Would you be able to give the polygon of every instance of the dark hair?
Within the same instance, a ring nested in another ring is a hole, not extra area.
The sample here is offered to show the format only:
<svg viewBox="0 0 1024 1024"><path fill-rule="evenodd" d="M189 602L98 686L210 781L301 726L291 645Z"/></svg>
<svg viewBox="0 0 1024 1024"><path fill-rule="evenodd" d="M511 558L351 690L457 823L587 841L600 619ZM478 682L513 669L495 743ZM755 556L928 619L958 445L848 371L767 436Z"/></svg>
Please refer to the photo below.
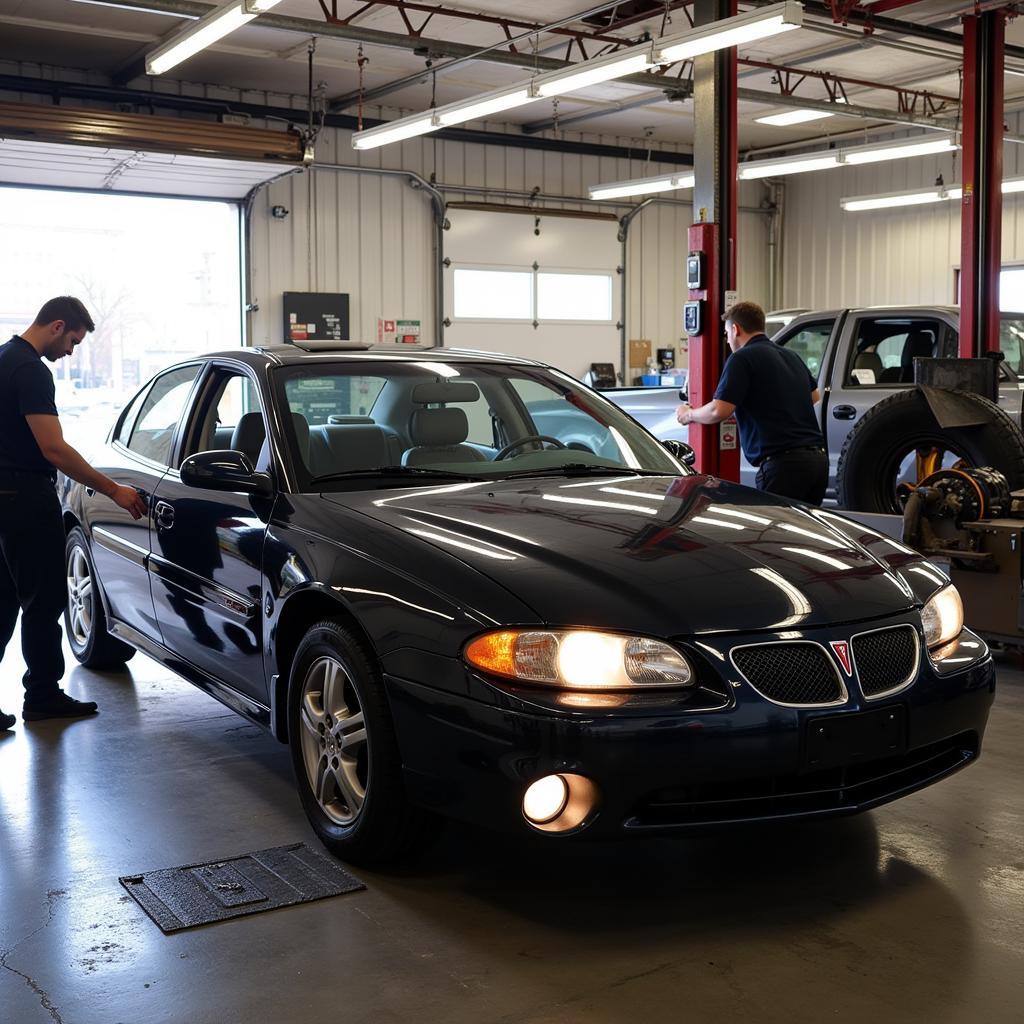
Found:
<svg viewBox="0 0 1024 1024"><path fill-rule="evenodd" d="M61 296L50 299L43 304L34 322L34 326L45 326L59 320L65 321L65 330L76 331L84 328L90 332L95 330L95 324L83 303L77 298L70 296Z"/></svg>
<svg viewBox="0 0 1024 1024"><path fill-rule="evenodd" d="M746 333L750 334L763 333L765 329L765 312L757 303L746 301L740 301L728 308L722 317L723 321L731 322L742 329Z"/></svg>

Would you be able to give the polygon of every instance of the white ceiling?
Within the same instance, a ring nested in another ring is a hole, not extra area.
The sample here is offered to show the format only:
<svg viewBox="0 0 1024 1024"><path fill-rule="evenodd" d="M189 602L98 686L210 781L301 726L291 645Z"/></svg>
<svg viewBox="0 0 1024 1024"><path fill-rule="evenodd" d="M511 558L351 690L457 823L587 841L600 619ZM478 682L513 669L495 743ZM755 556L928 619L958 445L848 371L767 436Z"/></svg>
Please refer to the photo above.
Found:
<svg viewBox="0 0 1024 1024"><path fill-rule="evenodd" d="M66 0L0 0L0 60L20 62L27 75L33 63L85 69L99 76L113 75L189 22L177 18ZM741 49L739 56L821 70L874 83L887 83L956 96L960 88L958 63L922 51L920 42L905 37L906 50L880 46L880 38L806 28ZM261 102L269 95L305 95L307 35L266 28L257 20L181 65L161 80L159 88L178 88L172 79L251 90L253 102ZM650 138L652 144L692 142L692 103L668 103L661 93L631 84L611 83L561 98L557 108L560 119L587 112L601 115L572 126L566 132ZM782 104L741 102L739 111L741 148L758 148L880 126L878 122L838 116L800 126L781 128L756 124L753 118L790 109ZM436 77L436 102L440 104L528 77L530 71L477 61L466 63ZM357 89L357 43L323 36L317 39L315 75L332 97ZM365 87L370 88L425 70L425 58L406 50L366 45ZM499 26L439 16L427 23L422 36L488 47L503 38ZM964 0L924 0L889 16L959 31L954 12L971 6ZM517 0L512 17L523 21L550 22L586 8L579 0ZM429 106L432 88L428 79L387 96L367 112L391 117L396 110L415 111ZM395 33L407 32L398 10L377 6L352 19L354 25ZM847 89L851 104L896 111L896 94L867 84ZM323 22L320 0L284 0L272 13ZM511 125L551 118L552 103L545 101L501 115ZM740 67L740 87L774 94L779 91L768 72ZM445 0L446 6L509 15L508 0ZM540 38L539 49L548 56L565 58L566 38L549 34ZM1024 78L1006 76L1007 101L1024 100ZM823 85L807 79L796 94L826 100ZM657 35L662 19L658 16L618 34L634 37L645 27ZM365 5L359 0L337 0L339 17L348 17ZM1011 22L1007 40L1024 46L1024 24ZM668 31L684 29L688 23L682 11L676 11ZM621 112L614 107L647 99L650 103ZM412 13L410 18L416 26L425 15Z"/></svg>

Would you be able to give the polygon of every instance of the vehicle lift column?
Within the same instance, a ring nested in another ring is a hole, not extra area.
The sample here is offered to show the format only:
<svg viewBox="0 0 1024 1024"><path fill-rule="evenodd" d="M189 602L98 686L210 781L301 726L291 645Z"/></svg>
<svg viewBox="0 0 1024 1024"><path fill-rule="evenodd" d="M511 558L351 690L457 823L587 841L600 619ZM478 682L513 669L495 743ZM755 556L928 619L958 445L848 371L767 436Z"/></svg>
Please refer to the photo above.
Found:
<svg viewBox="0 0 1024 1024"><path fill-rule="evenodd" d="M1003 112L1003 84L1006 16L1001 9L963 18L964 76L962 115L962 151L963 173L959 356L963 358L979 357L986 352L999 352L999 281L1001 258Z"/></svg>
<svg viewBox="0 0 1024 1024"><path fill-rule="evenodd" d="M687 271L689 297L684 314L684 327L689 335L688 403L696 408L713 399L726 353L721 315L726 307L726 292L734 292L736 284L737 167L737 73L735 47L694 58L694 114L695 122L693 210L695 223L689 228ZM698 471L726 479L739 481L739 453L736 424L731 420L715 426L690 425L689 442L695 451ZM693 11L696 27L737 14L737 0L695 0Z"/></svg>

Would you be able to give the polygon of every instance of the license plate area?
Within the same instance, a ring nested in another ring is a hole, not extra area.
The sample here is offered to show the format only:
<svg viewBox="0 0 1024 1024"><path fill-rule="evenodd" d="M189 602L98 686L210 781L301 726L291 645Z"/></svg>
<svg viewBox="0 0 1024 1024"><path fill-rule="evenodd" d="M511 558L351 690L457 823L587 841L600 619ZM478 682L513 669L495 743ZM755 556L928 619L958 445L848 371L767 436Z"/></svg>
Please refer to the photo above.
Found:
<svg viewBox="0 0 1024 1024"><path fill-rule="evenodd" d="M902 705L895 705L864 712L815 717L808 720L806 726L803 766L805 770L817 770L862 763L900 755L906 751L906 708Z"/></svg>

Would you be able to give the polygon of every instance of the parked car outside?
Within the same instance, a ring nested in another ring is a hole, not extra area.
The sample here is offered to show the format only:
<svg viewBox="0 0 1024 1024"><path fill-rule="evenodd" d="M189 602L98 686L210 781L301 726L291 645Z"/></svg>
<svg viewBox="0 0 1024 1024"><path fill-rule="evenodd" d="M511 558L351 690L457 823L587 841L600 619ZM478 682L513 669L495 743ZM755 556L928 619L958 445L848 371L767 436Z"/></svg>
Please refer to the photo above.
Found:
<svg viewBox="0 0 1024 1024"><path fill-rule="evenodd" d="M140 649L290 745L299 795L314 831L333 852L354 862L381 863L415 849L439 815L548 838L673 834L724 824L859 812L933 783L978 757L995 681L988 648L963 625L958 596L944 576L908 548L840 517L700 475L610 402L557 370L526 360L445 352L309 352L290 346L205 355L168 368L141 389L118 417L97 465L146 497L150 515L138 522L79 484L62 481L69 585L67 627L75 657L89 667L116 667Z"/></svg>

